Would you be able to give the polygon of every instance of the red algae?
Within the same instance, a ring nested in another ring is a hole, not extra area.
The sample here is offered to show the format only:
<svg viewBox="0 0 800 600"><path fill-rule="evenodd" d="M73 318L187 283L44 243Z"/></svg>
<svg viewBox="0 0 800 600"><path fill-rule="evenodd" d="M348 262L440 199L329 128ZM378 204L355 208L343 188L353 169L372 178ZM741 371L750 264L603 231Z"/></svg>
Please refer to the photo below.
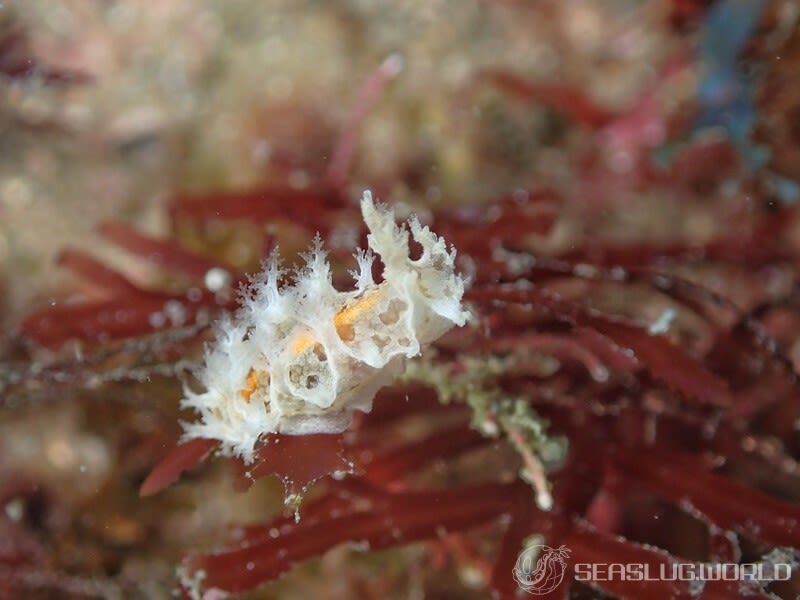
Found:
<svg viewBox="0 0 800 600"><path fill-rule="evenodd" d="M797 575L786 582L609 578L585 565L640 565L654 573L676 568L778 562L797 568L800 553L800 450L795 429L800 413L795 355L800 323L795 287L800 274L797 209L768 193L769 174L747 172L732 140L697 141L679 149L668 166L652 155L692 121L691 99L674 100L667 90L698 65L665 49L666 66L651 69L654 80L611 109L587 85L547 83L500 66L472 70L469 94L489 94L512 114L528 113L549 122L555 133L539 149L569 172L567 179L508 181L506 189L461 202L443 188L418 190L416 178L375 182L396 211L413 211L459 251L455 265L470 283L465 295L473 323L430 342L432 352L409 362L405 372L378 392L371 411L356 414L346 432L297 435L262 432L249 456L236 456L214 439L179 439L176 378L194 390L193 371L210 323L240 308L234 292L248 277L209 241L221 227L271 251L277 237L319 234L333 240L332 278L341 280L346 251L366 238L355 204L364 182L357 156L370 120L400 81L400 55L391 55L358 86L325 170L252 185L174 193L165 208L174 236L154 237L118 220L99 225L102 236L158 274L147 285L81 250L65 249L58 264L78 276L77 296L30 310L18 323L20 346L43 357L0 381L11 394L2 409L14 415L16 398L43 392L51 407L99 401L112 431L102 441L119 449L121 465L97 493L120 510L97 525L87 516L78 528L104 532L105 561L71 563L50 539L80 509L0 463L0 532L0 599L53 589L65 595L123 597L132 585L130 572L116 571L129 555L161 555L156 545L169 543L180 589L185 597L208 598L302 587L303 564L349 545L366 555L390 548L407 572L424 569L432 580L457 571L464 598L473 587L501 599L520 598L519 557L539 545L561 550L560 578L543 597L708 598L795 596L799 591ZM661 25L682 42L702 23L709 2L675 2ZM487 15L515 15L524 24L534 8L486 2ZM78 453L77 442L50 448L57 464ZM202 527L212 511L232 517L228 528ZM284 488L264 501L265 480L274 475ZM620 169L605 153L623 147L630 160ZM243 514L232 487L255 499ZM248 373L245 403L262 382ZM221 486L214 478L220 464L231 467ZM274 276L275 289L293 285L290 276ZM179 526L187 519L201 522L191 535ZM754 33L757 43L776 43L762 31ZM136 380L133 400L121 390ZM6 73L17 80L24 73L16 67ZM37 505L50 520L33 518ZM399 548L416 547L416 559Z"/></svg>

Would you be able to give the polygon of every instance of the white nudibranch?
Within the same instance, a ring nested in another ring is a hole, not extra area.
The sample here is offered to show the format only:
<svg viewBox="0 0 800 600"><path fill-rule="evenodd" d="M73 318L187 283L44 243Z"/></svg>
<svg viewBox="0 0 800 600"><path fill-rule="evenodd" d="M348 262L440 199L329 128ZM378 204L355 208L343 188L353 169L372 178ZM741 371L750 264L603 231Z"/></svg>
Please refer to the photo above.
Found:
<svg viewBox="0 0 800 600"><path fill-rule="evenodd" d="M284 273L274 252L262 271L241 294L239 312L217 324L217 340L206 349L205 364L195 375L206 391L197 394L186 387L182 406L196 409L201 420L184 424L185 438L206 438L220 440L220 452L250 461L260 436L273 432L288 434L333 433L347 429L355 411L370 412L375 393L403 371L405 359L418 355L422 349L454 326L464 324L469 314L461 305L465 281L454 269L455 250L413 217L407 223L414 240L422 247L421 257L411 260L408 229L397 225L392 210L375 204L367 191L361 201L361 211L369 232L367 250L354 253L359 269L353 272L357 289L345 292L333 288L329 264L318 236L305 260L307 264L294 274L294 284L280 287L279 282ZM378 253L384 266L382 283L376 285L372 275L373 256Z"/></svg>

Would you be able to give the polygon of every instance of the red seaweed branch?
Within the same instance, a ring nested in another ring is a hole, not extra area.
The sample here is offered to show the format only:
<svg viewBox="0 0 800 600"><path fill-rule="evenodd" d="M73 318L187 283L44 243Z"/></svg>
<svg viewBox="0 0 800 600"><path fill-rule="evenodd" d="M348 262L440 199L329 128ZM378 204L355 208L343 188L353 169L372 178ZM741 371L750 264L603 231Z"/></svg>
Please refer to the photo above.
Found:
<svg viewBox="0 0 800 600"><path fill-rule="evenodd" d="M473 282L468 294L478 326L450 333L436 343L436 357L412 364L405 377L378 394L374 410L342 435L262 436L251 464L235 461L240 487L276 473L283 481L289 500L286 512L247 528L220 550L187 552L179 569L184 593L197 597L213 589L239 594L275 580L301 562L348 542L370 551L428 540L431 551L454 547L457 560L479 560L489 589L500 598L519 597L512 569L531 537L571 549L570 570L550 597L562 597L587 585L617 597L687 598L699 591L686 582L583 579L573 570L575 563L640 563L656 569L682 563L755 560L769 551L800 552L800 447L793 424L800 418L796 377L787 345L800 334L796 293L798 253L791 240L796 222L795 208L745 212L735 230L718 232L709 239L613 243L603 238L579 240L568 250L542 255L532 240L550 235L562 217L560 195L544 188L490 199L477 205L437 210L431 226L457 247ZM186 290L146 288L79 251L66 250L60 262L89 283L86 300L35 310L22 321L21 331L36 343L54 349L73 339L91 348L119 339L146 340L155 332L211 321L213 314L234 308L231 290L245 275L170 240L151 238L121 224L105 224L101 232L113 242L186 284ZM344 226L355 228L355 206L345 185L361 120L398 66L389 60L365 83L328 172L307 189L270 185L253 190L175 197L169 209L174 226L188 220L201 227L219 221L271 224L288 221L324 235ZM572 89L534 87L502 73L493 73L493 81L516 96L567 105L565 111L590 128L612 127L615 117ZM151 473L140 489L144 497L162 490L218 450L216 442L200 438L175 447ZM738 582L714 581L701 586L702 598L729 598L741 592ZM734 303L728 273L736 273L746 285ZM782 345L767 335L777 322L790 328ZM767 597L768 584L747 583L754 597ZM640 165L637 182L654 181L654 172ZM0 566L29 558L25 553L0 558ZM717 282L713 291L702 284L706 272ZM299 498L313 487L311 498L300 507ZM657 184L666 186L669 176L661 173ZM759 556L743 557L743 546Z"/></svg>

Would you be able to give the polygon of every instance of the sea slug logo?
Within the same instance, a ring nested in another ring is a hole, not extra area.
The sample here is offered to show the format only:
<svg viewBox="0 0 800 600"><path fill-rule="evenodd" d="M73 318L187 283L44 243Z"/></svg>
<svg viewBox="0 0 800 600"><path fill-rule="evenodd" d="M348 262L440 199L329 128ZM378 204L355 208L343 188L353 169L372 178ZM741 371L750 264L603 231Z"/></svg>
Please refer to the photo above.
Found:
<svg viewBox="0 0 800 600"><path fill-rule="evenodd" d="M599 584L614 581L636 581L685 582L690 593L694 590L700 592L708 581L739 582L741 586L757 591L772 582L789 580L798 563L782 551L776 550L765 556L759 562L745 563L700 563L669 561L661 561L650 563L608 563L578 562L568 565L571 550L564 545L555 548L539 543L545 540L539 535L531 537L519 556L513 571L514 578L522 590L533 595L543 595L551 593L561 585L569 566L571 576L575 581Z"/></svg>
<svg viewBox="0 0 800 600"><path fill-rule="evenodd" d="M565 545L555 548L545 545L528 545L520 554L513 571L514 578L517 582L520 588L533 595L542 595L550 593L560 585L564 578L567 566L567 561L570 551Z"/></svg>

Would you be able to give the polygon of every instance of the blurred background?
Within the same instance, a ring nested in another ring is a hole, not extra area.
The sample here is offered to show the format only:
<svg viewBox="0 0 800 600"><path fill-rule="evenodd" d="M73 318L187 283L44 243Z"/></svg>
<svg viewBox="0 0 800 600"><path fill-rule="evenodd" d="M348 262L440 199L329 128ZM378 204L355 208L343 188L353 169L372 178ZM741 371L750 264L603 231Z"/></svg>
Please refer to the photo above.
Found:
<svg viewBox="0 0 800 600"><path fill-rule="evenodd" d="M18 327L31 310L104 295L63 267L65 248L89 254L143 288L179 285L97 229L102 222L120 222L156 239L173 239L204 256L219 258L234 271L253 271L270 239L302 250L317 227L315 214L283 224L280 231L252 223L187 225L174 216L182 198L224 210L224 193L284 186L294 190L334 189L340 204L352 208L362 189L373 188L403 215L464 207L476 212L496 197L527 199L532 190L549 190L558 200L554 226L544 235L519 234L530 252L558 255L592 241L704 244L776 210L794 210L800 177L800 6L793 0L402 0L268 1L184 0L153 2L138 0L3 0L0 4L0 351L5 398L0 416L0 492L9 521L30 523L32 541L10 530L0 536L0 598L171 597L176 559L187 546L211 543L231 520L255 520L281 507L276 481L261 481L246 495L232 495L227 472L220 467L172 495L142 505L135 491L148 471L176 438L180 385L171 375L137 383L80 377L80 385L27 384L22 392L12 388L40 367L78 359L88 347L56 336L43 344L35 326ZM376 593L375 571L403 580L394 597L488 597L467 570L433 577L422 567L408 576L393 554L361 559L341 547L313 568L330 583L343 566L362 572L364 598ZM756 277L733 278L724 268L685 273L746 306L756 281L774 295L794 286L794 277L777 267ZM3 562L5 543L38 566L25 592L2 590L16 559ZM320 592L300 574L257 597L311 597ZM333 248L353 246L353 230L333 228ZM141 365L141 352L133 363L103 364L104 371ZM786 348L796 365L800 351L792 338ZM796 226L786 239L800 239Z"/></svg>

